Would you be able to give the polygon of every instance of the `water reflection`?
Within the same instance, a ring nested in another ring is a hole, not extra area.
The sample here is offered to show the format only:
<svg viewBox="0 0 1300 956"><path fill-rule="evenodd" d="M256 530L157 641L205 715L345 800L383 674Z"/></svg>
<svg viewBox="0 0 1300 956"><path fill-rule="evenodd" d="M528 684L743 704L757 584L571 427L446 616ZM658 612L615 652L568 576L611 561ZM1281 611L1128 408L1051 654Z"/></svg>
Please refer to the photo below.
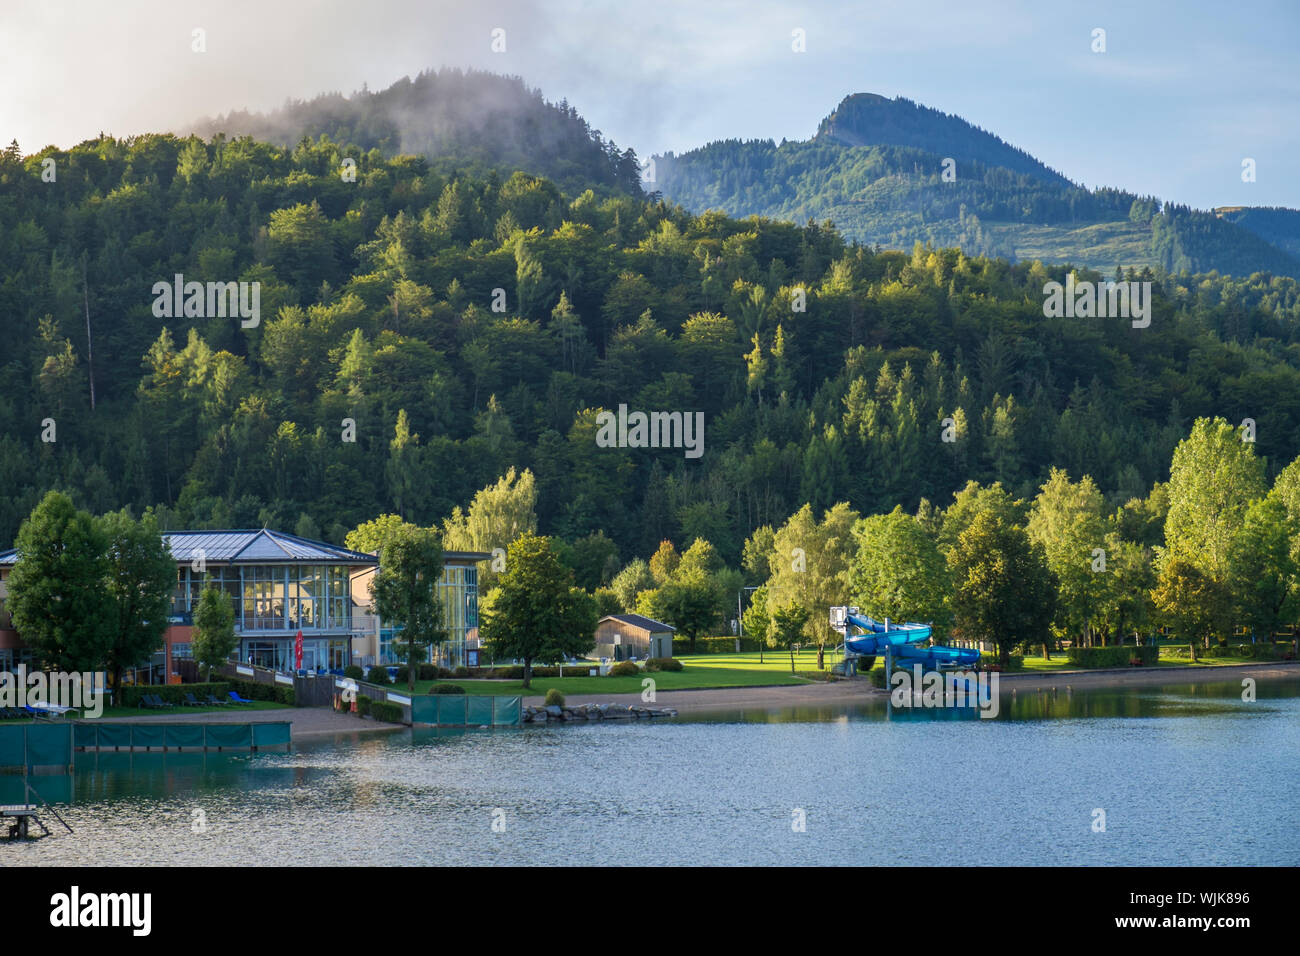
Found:
<svg viewBox="0 0 1300 956"><path fill-rule="evenodd" d="M602 864L1041 864L1142 865L1298 864L1300 680L1258 684L1259 701L1245 705L1235 683L1082 692L1068 687L1003 694L998 720L917 709L891 712L885 695L855 706L811 706L655 721L496 730L433 729L301 742L288 754L78 754L74 773L32 778L77 831L29 845L0 844L0 864L129 865L523 865ZM958 857L950 839L935 840L933 815L916 811L939 800L946 820L963 820ZM0 802L21 802L22 777L0 777ZM1108 832L1091 831L1091 810L1107 808ZM806 811L807 832L791 831L793 808ZM506 830L491 829L499 810Z"/></svg>
<svg viewBox="0 0 1300 956"><path fill-rule="evenodd" d="M1053 687L1025 690L1003 683L996 717L984 720L1021 721L1102 718L1154 718L1209 715L1245 715L1247 706L1253 710L1268 707L1268 701L1300 696L1300 679L1273 679L1256 683L1256 701L1243 702L1241 686L1235 682L1170 684L1136 688L1101 688L1077 689L1063 682ZM910 721L917 722L980 719L977 707L893 707L888 696L880 693L853 703L809 706L755 707L739 712L700 712L681 715L679 721L713 723L789 723L846 720Z"/></svg>

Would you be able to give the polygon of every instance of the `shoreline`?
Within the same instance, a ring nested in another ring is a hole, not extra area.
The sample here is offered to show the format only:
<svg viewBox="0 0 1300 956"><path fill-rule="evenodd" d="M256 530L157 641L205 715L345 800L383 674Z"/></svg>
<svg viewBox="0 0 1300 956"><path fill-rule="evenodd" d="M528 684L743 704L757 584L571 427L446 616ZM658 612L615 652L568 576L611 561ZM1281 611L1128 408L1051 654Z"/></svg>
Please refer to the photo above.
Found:
<svg viewBox="0 0 1300 956"><path fill-rule="evenodd" d="M790 707L849 706L888 699L888 691L860 678L793 685L758 685L723 688L691 688L660 691L652 703L657 708L670 708L681 714L736 714L756 710L767 711ZM1208 665L1177 665L1164 667L1058 671L1053 673L1001 672L999 682L1002 694L1023 690L1096 689L1237 681L1244 677L1259 679L1300 678L1300 661ZM238 723L289 722L292 741L348 734L366 734L408 729L408 725L374 722L324 708L305 707L254 711L217 711L187 715L182 711L100 719L116 723L184 722L189 723ZM640 692L566 695L566 706L592 704L643 705ZM523 696L522 706L543 706L544 695Z"/></svg>
<svg viewBox="0 0 1300 956"><path fill-rule="evenodd" d="M97 719L107 723L180 723L203 724L289 722L292 741L346 734L384 732L409 728L403 724L394 724L363 719L349 714L341 714L324 707L296 707L273 710L242 711L232 710L187 714L179 709L173 712Z"/></svg>
<svg viewBox="0 0 1300 956"><path fill-rule="evenodd" d="M675 709L679 714L728 713L806 706L843 706L888 699L888 690L872 686L866 679L857 678L797 685L772 685L735 688L696 688L660 691L652 706ZM1254 663L1090 670L1074 670L1043 674L1029 672L999 673L1002 692L1056 688L1095 689L1180 683L1197 684L1238 680L1245 676L1257 679L1300 678L1300 662L1262 662ZM644 704L639 693L624 694L566 694L566 706L576 706L589 703ZM541 706L544 696L530 696L523 699L524 706Z"/></svg>

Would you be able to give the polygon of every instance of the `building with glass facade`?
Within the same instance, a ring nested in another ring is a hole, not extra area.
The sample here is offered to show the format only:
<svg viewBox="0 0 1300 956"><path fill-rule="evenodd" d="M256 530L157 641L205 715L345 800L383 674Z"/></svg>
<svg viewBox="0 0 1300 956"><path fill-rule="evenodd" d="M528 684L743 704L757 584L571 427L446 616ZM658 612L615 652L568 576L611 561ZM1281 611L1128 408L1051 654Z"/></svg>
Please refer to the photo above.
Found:
<svg viewBox="0 0 1300 956"><path fill-rule="evenodd" d="M266 529L242 531L174 531L163 535L177 564L177 579L162 649L149 661L139 662L155 682L178 682L180 662L192 658L193 616L205 587L216 587L230 596L239 643L235 656L239 662L279 670L339 670L354 662L363 666L398 663L393 648L393 629L377 620L368 588L377 568L377 556ZM430 660L449 667L478 662L478 564L491 558L488 553L447 551L439 588L449 640L430 651ZM32 664L31 654L11 625L3 607L8 577L18 559L15 550L0 551L0 669L11 670L21 663ZM302 647L301 661L296 654L299 633Z"/></svg>
<svg viewBox="0 0 1300 956"><path fill-rule="evenodd" d="M447 550L444 554L444 570L438 585L444 612L444 627L448 635L447 641L429 650L428 660L448 668L476 665L479 647L478 622L478 563L491 559L491 553ZM352 601L367 613L357 615L353 647L354 659L365 666L401 664L393 648L394 636L399 632L371 612L370 585L374 578L375 568L358 569L352 576Z"/></svg>
<svg viewBox="0 0 1300 956"><path fill-rule="evenodd" d="M235 629L239 642L236 660L288 672L295 669L340 669L350 664L354 612L349 578L354 572L375 566L375 556L262 528L245 531L175 531L163 535L177 563L177 580L163 647L151 663L157 680L178 681L178 661L192 657L193 615L205 587L216 587L231 596ZM0 655L17 660L23 653L20 636L7 628L8 619L0 619ZM7 578L18 558L13 550L0 553L0 582ZM302 637L301 663L295 652L299 633Z"/></svg>

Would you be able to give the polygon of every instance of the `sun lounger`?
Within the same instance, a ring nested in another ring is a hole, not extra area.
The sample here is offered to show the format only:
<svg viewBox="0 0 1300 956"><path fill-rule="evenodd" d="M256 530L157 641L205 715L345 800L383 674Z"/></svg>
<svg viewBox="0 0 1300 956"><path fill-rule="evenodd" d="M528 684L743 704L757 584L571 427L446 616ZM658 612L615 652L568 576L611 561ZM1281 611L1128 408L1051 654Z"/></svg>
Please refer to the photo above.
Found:
<svg viewBox="0 0 1300 956"><path fill-rule="evenodd" d="M240 704L250 705L254 703L254 701L242 698L237 691L229 691L229 698L233 703Z"/></svg>

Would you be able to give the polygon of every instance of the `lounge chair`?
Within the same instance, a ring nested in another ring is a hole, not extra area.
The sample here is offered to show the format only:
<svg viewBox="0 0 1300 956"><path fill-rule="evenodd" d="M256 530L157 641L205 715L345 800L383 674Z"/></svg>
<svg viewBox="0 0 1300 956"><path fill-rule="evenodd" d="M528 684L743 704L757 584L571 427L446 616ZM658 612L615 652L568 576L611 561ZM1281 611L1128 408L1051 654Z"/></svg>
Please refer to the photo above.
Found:
<svg viewBox="0 0 1300 956"><path fill-rule="evenodd" d="M233 703L247 705L251 705L255 701L243 698L237 692L233 690L229 692L229 698Z"/></svg>
<svg viewBox="0 0 1300 956"><path fill-rule="evenodd" d="M230 701L215 697L210 692L206 697L206 704L211 705L223 706L227 705Z"/></svg>
<svg viewBox="0 0 1300 956"><path fill-rule="evenodd" d="M189 706L202 706L202 702L197 699L191 692L186 692L183 701L184 705Z"/></svg>

